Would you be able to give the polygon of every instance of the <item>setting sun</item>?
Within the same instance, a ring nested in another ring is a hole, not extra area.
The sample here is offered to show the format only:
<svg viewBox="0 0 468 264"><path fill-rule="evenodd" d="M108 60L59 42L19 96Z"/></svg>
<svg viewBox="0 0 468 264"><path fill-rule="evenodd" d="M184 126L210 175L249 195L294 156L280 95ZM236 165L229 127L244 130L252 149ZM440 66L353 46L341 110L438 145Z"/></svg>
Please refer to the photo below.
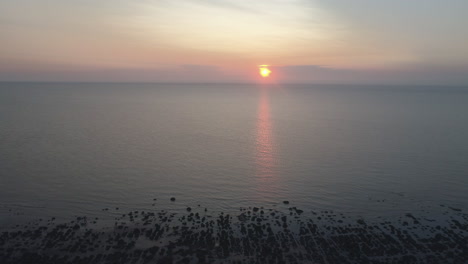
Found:
<svg viewBox="0 0 468 264"><path fill-rule="evenodd" d="M268 65L261 65L259 69L259 72L262 77L268 77L271 73L271 72L266 66Z"/></svg>

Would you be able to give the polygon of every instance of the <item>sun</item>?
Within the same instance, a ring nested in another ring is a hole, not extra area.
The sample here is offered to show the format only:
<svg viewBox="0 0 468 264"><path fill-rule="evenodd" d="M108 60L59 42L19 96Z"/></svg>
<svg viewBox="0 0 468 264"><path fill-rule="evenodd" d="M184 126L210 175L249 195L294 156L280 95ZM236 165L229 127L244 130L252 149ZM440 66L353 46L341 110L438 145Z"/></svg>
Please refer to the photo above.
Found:
<svg viewBox="0 0 468 264"><path fill-rule="evenodd" d="M259 73L262 77L266 78L267 76L268 78L271 73L271 71L266 67L269 65L260 65L259 68Z"/></svg>

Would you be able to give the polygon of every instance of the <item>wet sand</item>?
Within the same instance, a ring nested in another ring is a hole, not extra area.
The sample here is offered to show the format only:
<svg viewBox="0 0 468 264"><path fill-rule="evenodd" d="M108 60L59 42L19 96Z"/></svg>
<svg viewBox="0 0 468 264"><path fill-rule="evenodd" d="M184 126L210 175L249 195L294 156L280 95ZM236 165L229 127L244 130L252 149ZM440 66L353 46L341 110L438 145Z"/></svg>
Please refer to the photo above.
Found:
<svg viewBox="0 0 468 264"><path fill-rule="evenodd" d="M176 213L165 210L137 211L122 213L115 221L102 223L100 219L83 216L67 222L59 222L55 218L35 220L27 224L0 229L0 263L184 263L468 263L468 215L461 209L445 207L444 220L428 218L409 213L404 214L394 220L377 219L366 219L331 211L305 211L284 203L289 207L286 211L269 208L240 208L236 214L211 213L209 209L197 206L193 208L187 207L186 211Z"/></svg>

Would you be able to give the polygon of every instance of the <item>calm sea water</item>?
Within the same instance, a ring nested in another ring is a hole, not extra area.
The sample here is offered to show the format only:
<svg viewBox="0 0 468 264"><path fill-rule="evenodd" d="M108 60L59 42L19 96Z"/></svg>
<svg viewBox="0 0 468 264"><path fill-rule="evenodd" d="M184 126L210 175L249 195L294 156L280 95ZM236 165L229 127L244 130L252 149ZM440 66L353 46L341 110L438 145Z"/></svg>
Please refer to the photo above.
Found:
<svg viewBox="0 0 468 264"><path fill-rule="evenodd" d="M188 206L200 206L216 211L237 211L239 207L257 206L284 207L281 201L288 200L294 206L308 210L334 210L362 215L391 215L415 210L437 215L440 204L468 210L468 88L440 87L321 86L315 85L135 84L82 84L0 83L0 224L10 223L20 218L103 214L102 208L141 210L162 209L181 210ZM176 202L169 202L170 197L176 197Z"/></svg>

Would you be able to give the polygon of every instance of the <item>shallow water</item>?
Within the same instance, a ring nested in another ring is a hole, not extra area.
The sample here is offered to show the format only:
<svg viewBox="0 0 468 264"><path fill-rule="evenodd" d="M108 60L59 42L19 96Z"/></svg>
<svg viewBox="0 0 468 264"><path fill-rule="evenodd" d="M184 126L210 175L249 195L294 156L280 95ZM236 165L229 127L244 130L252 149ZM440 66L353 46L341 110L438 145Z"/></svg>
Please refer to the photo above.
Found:
<svg viewBox="0 0 468 264"><path fill-rule="evenodd" d="M444 87L325 86L309 85L150 84L88 84L0 83L0 224L12 223L18 218L63 217L78 215L101 215L103 208L112 208L144 210L159 209L184 210L186 206L201 206L217 211L237 211L239 207L258 206L281 207L284 199L305 210L334 210L366 216L392 216L416 211L437 215L442 205L468 210L468 88ZM176 197L176 202L170 202L169 197Z"/></svg>

